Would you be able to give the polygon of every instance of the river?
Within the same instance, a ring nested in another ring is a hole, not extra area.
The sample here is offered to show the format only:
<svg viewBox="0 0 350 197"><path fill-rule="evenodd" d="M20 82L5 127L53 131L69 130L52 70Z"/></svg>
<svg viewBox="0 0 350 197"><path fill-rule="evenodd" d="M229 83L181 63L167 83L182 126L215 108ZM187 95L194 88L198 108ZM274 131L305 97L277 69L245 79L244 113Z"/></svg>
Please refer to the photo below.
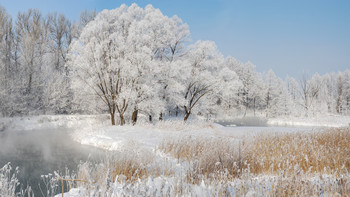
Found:
<svg viewBox="0 0 350 197"><path fill-rule="evenodd" d="M56 129L52 130L41 130L19 131L4 131L0 132L0 167L4 166L6 163L10 162L13 169L18 165L20 172L18 178L25 188L28 183L32 188L35 196L42 196L39 188L39 184L41 181L41 176L56 171L65 172L66 167L71 171L77 169L78 164L82 161L100 162L106 154L104 151L91 147L82 145L72 140L68 134L70 130ZM43 187L43 182L41 188L45 191Z"/></svg>

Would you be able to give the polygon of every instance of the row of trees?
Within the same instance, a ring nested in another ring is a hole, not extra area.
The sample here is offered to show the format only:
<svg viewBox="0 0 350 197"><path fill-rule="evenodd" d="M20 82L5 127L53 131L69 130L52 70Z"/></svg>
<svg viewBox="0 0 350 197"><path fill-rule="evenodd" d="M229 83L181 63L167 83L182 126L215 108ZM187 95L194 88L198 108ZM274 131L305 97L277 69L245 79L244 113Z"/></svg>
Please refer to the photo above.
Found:
<svg viewBox="0 0 350 197"><path fill-rule="evenodd" d="M140 114L146 115L150 121L155 118L161 119L165 116L182 116L185 121L193 114L204 116L214 115L235 116L253 115L270 117L283 116L313 116L326 113L334 113L346 115L350 114L350 71L321 75L315 74L310 78L304 74L299 80L289 77L283 81L271 71L264 73L257 73L252 63L242 63L231 57L224 57L217 49L214 42L200 40L191 45L189 27L177 17L168 17L150 5L143 9L134 4L129 7L125 5L113 10L105 10L98 14L86 11L82 13L78 22L72 22L62 15L54 13L44 17L36 10L20 13L14 23L3 8L0 9L0 78L0 107L3 116L9 116L33 114L47 114L108 112L111 117L111 123L124 125L127 120L135 123Z"/></svg>
<svg viewBox="0 0 350 197"><path fill-rule="evenodd" d="M15 21L8 15L4 8L0 7L0 102L1 115L10 116L34 114L47 114L68 113L72 111L72 106L71 104L73 96L70 88L68 71L65 66L66 64L68 51L72 40L78 38L81 31L86 24L96 16L96 12L86 11L82 12L78 22L73 23L64 16L56 13L52 13L45 17L37 10L30 9L27 12L19 13Z"/></svg>

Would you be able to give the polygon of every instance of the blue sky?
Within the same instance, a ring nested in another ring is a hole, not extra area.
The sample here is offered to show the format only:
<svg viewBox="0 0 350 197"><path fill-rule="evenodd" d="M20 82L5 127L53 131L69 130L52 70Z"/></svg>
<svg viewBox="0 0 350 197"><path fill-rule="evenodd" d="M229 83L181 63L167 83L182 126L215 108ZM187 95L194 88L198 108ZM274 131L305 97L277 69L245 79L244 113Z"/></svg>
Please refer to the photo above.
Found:
<svg viewBox="0 0 350 197"><path fill-rule="evenodd" d="M143 7L148 4L160 9L167 16L177 15L190 26L192 40L210 40L215 41L219 49L223 54L232 56L243 62L250 61L255 64L258 72L265 72L271 69L279 76L283 78L288 75L298 78L304 71L310 75L316 72L323 74L327 72L335 72L350 69L350 0L291 0L287 1L281 0L175 0L146 0L132 1L110 0L0 0L0 5L4 7L12 16L16 16L18 11L24 11L30 8L37 8L45 14L55 11L62 13L73 20L78 18L80 11L86 9L96 9L97 11L119 7L123 3L129 5L134 2Z"/></svg>

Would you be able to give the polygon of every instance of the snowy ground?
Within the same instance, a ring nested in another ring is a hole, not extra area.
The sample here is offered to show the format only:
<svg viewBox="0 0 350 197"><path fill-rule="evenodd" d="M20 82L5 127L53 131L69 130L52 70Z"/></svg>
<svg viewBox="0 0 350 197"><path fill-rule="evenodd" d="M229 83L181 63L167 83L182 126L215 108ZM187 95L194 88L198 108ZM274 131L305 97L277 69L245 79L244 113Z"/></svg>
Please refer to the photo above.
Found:
<svg viewBox="0 0 350 197"><path fill-rule="evenodd" d="M53 129L62 128L75 128L88 127L88 126L105 124L109 119L109 115L42 115L40 116L17 117L9 118L0 118L0 132L6 130L19 130L23 131L28 130Z"/></svg>
<svg viewBox="0 0 350 197"><path fill-rule="evenodd" d="M160 122L156 124L145 124L134 126L129 125L123 126L110 126L109 116L105 115L68 115L66 116L44 116L13 118L4 118L0 119L0 132L3 130L24 130L45 129L66 128L70 129L72 138L79 143L92 146L106 150L123 152L135 147L139 150L152 153L156 161L161 163L167 156L156 150L158 145L165 140L174 139L180 139L187 136L196 137L221 138L240 139L247 135L254 135L261 132L286 132L309 131L314 129L314 127L347 127L350 121L350 117L344 117L332 116L314 119L299 119L295 118L281 119L271 119L266 123L269 125L284 126L280 127L271 126L269 127L224 127L218 124L209 122L194 122L186 124L180 121L170 121ZM170 189L174 184L178 184L179 179L174 179L163 177L159 177L155 179L143 180L138 184L141 188L143 184L150 185L154 184L154 187L158 187L158 182L164 182L168 184ZM202 185L187 186L195 188L188 188L204 192L209 188L204 182ZM73 189L64 196L80 196L82 189ZM188 166L184 165L177 165L175 158L172 162L178 167L181 174ZM263 182L271 178L271 177L255 179ZM126 186L116 182L114 185L117 188ZM239 183L235 182L236 186Z"/></svg>
<svg viewBox="0 0 350 197"><path fill-rule="evenodd" d="M284 126L305 127L345 127L350 126L350 117L348 116L344 116L330 115L328 116L324 116L309 118L290 118L292 117L286 118L272 118L267 121L268 125L280 126Z"/></svg>
<svg viewBox="0 0 350 197"><path fill-rule="evenodd" d="M125 151L136 146L143 150L153 153L156 161L162 164L164 157L168 156L156 151L156 147L166 139L180 139L187 135L196 138L200 137L215 138L229 138L233 140L239 140L248 135L255 135L262 132L294 132L318 130L314 127L337 127L346 126L349 118L332 117L327 119L321 119L304 121L295 119L295 124L291 121L280 119L269 120L267 124L276 125L283 125L283 127L272 126L268 127L224 127L218 124L212 123L199 122L191 123L187 125L177 121L170 121L153 125L147 124L140 126L108 126L108 124L103 126L88 126L83 128L75 129L72 135L73 139L81 143L112 151ZM140 181L130 185L124 183L114 182L114 195L137 194L135 193L127 193L128 191L137 192L153 188L152 192L164 190L174 191L170 189L179 184L179 180L172 177L158 177ZM228 187L237 188L241 184L246 184L245 181L251 182L252 187L259 187L255 190L249 191L244 191L246 195L251 194L253 197L260 194L255 191L264 191L265 187L269 187L274 183L280 181L278 177L265 176L263 177L258 177L245 180L236 180L222 187ZM189 191L194 191L189 195L212 195L212 190L218 186L213 186L203 182L201 185L187 185ZM177 167L178 175L187 171L190 165L186 163L180 163ZM79 196L83 190L75 189L65 195L69 196ZM308 177L302 177L307 180L316 184L324 184L317 179ZM161 196L165 194L147 193L151 195ZM332 177L326 180L333 181ZM176 160L171 161L176 164Z"/></svg>
<svg viewBox="0 0 350 197"><path fill-rule="evenodd" d="M337 127L346 126L350 121L350 117L336 117L313 120L292 119L272 119L268 121L269 127L237 127L233 126L225 127L215 123L202 121L185 124L178 120L161 122L154 125L145 123L141 125L131 126L132 125L120 126L110 126L109 115L56 115L54 116L41 116L27 117L5 118L0 118L0 132L4 130L19 130L23 131L28 130L65 128L70 129L72 138L76 141L82 144L89 145L107 150L123 150L125 144L136 143L141 146L146 148L153 149L161 141L165 138L171 138L189 135L194 136L220 136L225 137L240 138L245 135L253 135L260 132L269 131L296 131L311 130L312 126L317 127L326 126Z"/></svg>

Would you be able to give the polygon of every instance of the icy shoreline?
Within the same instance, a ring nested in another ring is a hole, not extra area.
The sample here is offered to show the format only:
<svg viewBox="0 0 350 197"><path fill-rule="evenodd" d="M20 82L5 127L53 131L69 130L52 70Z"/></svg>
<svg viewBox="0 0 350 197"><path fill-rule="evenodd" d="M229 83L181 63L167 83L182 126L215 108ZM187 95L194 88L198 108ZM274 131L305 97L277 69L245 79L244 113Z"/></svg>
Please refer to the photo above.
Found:
<svg viewBox="0 0 350 197"><path fill-rule="evenodd" d="M68 129L72 138L79 143L96 147L111 151L118 150L122 150L125 145L129 143L136 143L147 148L153 148L162 140L166 137L169 138L179 136L179 131L181 136L187 135L224 136L231 136L236 137L251 132L259 132L262 130L270 130L277 131L281 126L281 131L289 130L289 127L300 128L300 130L307 129L314 127L345 127L349 126L350 120L350 116L329 116L314 118L269 118L266 123L267 127L234 127L234 129L229 129L218 124L202 121L196 121L186 124L178 120L160 122L153 124L145 123L134 126L129 125L121 126L110 126L109 115L104 115L47 115L27 117L0 118L0 131L10 130L34 130L57 129L61 128Z"/></svg>
<svg viewBox="0 0 350 197"><path fill-rule="evenodd" d="M331 116L320 117L306 118L293 118L295 117L287 118L272 118L268 120L267 124L271 126L280 126L309 127L335 127L337 128L342 127L346 127L350 126L350 117L348 116L338 116L335 115Z"/></svg>

